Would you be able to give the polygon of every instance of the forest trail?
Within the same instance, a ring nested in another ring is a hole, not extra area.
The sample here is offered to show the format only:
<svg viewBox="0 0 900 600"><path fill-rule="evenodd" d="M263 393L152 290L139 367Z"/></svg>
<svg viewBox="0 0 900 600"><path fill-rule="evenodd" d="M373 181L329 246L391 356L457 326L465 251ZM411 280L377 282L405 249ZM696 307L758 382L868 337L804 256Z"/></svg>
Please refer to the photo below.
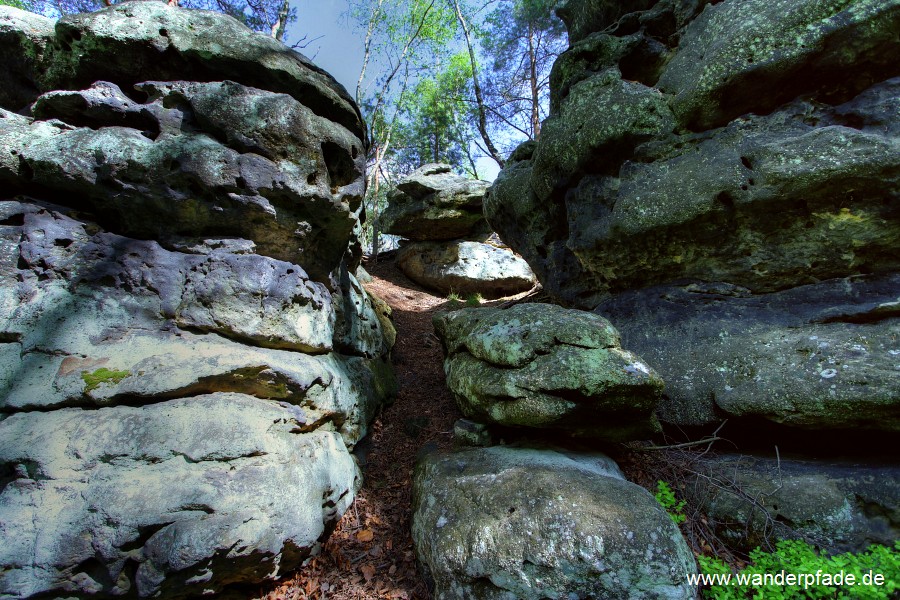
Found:
<svg viewBox="0 0 900 600"><path fill-rule="evenodd" d="M255 597L261 600L298 600L326 598L330 600L385 599L425 600L431 598L417 570L410 533L411 476L418 452L424 447L445 449L451 447L453 424L461 415L445 383L441 345L433 331L431 320L434 312L448 307L447 299L439 297L408 280L391 259L383 259L367 268L374 279L364 286L390 305L398 334L392 357L399 386L397 399L376 418L367 437L357 448L365 480L353 504L345 514L320 555L304 568L275 585L261 590Z"/></svg>

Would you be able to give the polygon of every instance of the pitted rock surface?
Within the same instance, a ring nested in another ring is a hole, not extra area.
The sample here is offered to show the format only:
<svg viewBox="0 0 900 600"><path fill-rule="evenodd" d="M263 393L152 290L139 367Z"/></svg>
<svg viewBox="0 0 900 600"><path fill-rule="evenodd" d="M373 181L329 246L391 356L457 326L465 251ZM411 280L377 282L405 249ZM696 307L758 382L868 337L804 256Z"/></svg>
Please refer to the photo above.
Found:
<svg viewBox="0 0 900 600"><path fill-rule="evenodd" d="M5 543L0 551L0 597L189 597L227 592L231 584L252 584L280 576L319 551L362 482L351 452L394 387L388 352L395 336L381 306L354 279L360 253L355 237L364 186L364 139L358 111L339 84L302 56L218 13L180 9L157 2L134 2L55 22L8 7L0 7L0 49L16 58L0 66L0 99L0 376L0 529Z"/></svg>
<svg viewBox="0 0 900 600"><path fill-rule="evenodd" d="M433 583L436 600L469 599L487 600L561 598L689 599L695 595L686 578L697 571L693 557L676 525L647 490L624 480L615 461L600 453L573 453L548 449L497 446L425 456L414 472L412 533L418 558Z"/></svg>

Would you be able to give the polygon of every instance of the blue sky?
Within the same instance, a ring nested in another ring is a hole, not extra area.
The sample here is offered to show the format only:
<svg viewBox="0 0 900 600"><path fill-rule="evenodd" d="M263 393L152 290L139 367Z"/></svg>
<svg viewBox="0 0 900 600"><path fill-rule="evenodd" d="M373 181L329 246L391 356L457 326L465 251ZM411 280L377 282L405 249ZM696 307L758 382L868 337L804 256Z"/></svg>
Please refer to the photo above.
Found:
<svg viewBox="0 0 900 600"><path fill-rule="evenodd" d="M348 92L353 95L362 63L364 34L354 34L353 25L346 17L348 6L347 0L295 0L291 3L298 10L298 20L289 31L289 40L293 41L304 35L311 39L321 36L307 47L299 50L312 59L315 63L331 73L336 79L346 87Z"/></svg>
<svg viewBox="0 0 900 600"><path fill-rule="evenodd" d="M362 64L364 32L354 32L354 25L346 15L349 8L348 0L292 0L292 5L297 8L298 20L288 31L287 41L291 43L304 35L310 40L319 37L300 51L329 73L345 86L351 97L355 94L356 84ZM481 178L491 181L495 178L499 169L494 161L487 159L476 161Z"/></svg>

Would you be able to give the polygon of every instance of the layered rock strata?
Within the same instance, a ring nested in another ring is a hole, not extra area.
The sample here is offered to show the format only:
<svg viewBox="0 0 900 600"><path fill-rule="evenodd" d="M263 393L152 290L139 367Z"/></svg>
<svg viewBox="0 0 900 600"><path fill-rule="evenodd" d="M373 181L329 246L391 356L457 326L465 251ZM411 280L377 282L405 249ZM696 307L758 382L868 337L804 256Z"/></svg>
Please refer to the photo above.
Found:
<svg viewBox="0 0 900 600"><path fill-rule="evenodd" d="M56 21L0 6L0 47L7 59L0 68L0 273L0 530L0 595L7 597L186 597L221 592L229 585L277 577L318 551L360 485L360 473L351 452L382 403L392 394L388 324L354 276L360 253L353 237L364 186L364 134L358 111L342 87L302 56L220 14L174 8L158 2L134 2Z"/></svg>
<svg viewBox="0 0 900 600"><path fill-rule="evenodd" d="M494 242L482 213L482 201L488 182L469 179L452 173L450 165L431 164L421 167L399 182L388 198L389 203L383 218L385 232L412 240L402 245L397 256L398 265L411 280L439 293L479 294L487 298L496 298L526 291L534 287L535 277L527 263L501 243Z"/></svg>
<svg viewBox="0 0 900 600"><path fill-rule="evenodd" d="M896 537L897 475L893 454L882 460L880 442L895 448L900 390L898 386L900 270L900 100L900 4L897 0L789 1L565 0L557 8L570 33L570 48L557 59L551 75L550 117L543 123L541 139L519 146L485 197L485 214L493 229L530 263L544 287L557 301L608 317L622 335L623 345L643 357L667 382L658 411L661 420L700 438L727 419L724 438L735 432L754 456L725 455L700 461L683 456L694 476L685 491L721 540L742 551L783 538L800 538L830 551L864 551L869 543L891 544ZM826 444L810 433L807 444L790 444L797 434L827 431ZM791 460L779 458L778 445L794 447ZM823 447L840 458L823 460Z"/></svg>
<svg viewBox="0 0 900 600"><path fill-rule="evenodd" d="M900 217L900 122L898 114L900 2L851 0L836 3L764 1L610 3L596 0L567 0L558 10L570 29L570 49L558 58L552 73L551 111L538 142L519 147L485 198L485 213L493 228L531 264L546 290L564 302L596 311L615 322L628 346L646 359L667 380L669 391L659 410L664 420L682 425L710 424L724 417L755 417L799 427L897 429L896 353Z"/></svg>
<svg viewBox="0 0 900 600"><path fill-rule="evenodd" d="M637 356L621 347L618 334L609 322L594 314L546 304L519 304L507 309L474 308L435 314L435 329L444 346L447 383L465 417L489 424L529 428L535 433L544 430L555 430L608 441L624 441L647 437L659 430L654 412L664 386L662 379Z"/></svg>

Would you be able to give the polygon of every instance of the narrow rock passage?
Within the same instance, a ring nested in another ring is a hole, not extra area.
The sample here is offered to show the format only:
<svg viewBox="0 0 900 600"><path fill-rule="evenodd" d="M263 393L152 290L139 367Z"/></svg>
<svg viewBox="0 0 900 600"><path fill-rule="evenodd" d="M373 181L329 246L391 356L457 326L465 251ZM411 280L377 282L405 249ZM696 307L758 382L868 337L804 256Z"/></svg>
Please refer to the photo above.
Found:
<svg viewBox="0 0 900 600"><path fill-rule="evenodd" d="M409 529L411 472L418 452L425 446L447 449L451 444L453 422L461 416L444 381L440 343L433 333L431 321L433 312L447 307L447 300L436 296L408 280L388 258L369 268L374 280L364 286L391 306L398 335L392 354L399 386L398 398L373 423L368 437L357 448L365 482L354 503L341 520L321 555L298 573L267 589L260 590L256 597L267 600L292 600L312 598L345 599L426 599L430 597L416 567Z"/></svg>

